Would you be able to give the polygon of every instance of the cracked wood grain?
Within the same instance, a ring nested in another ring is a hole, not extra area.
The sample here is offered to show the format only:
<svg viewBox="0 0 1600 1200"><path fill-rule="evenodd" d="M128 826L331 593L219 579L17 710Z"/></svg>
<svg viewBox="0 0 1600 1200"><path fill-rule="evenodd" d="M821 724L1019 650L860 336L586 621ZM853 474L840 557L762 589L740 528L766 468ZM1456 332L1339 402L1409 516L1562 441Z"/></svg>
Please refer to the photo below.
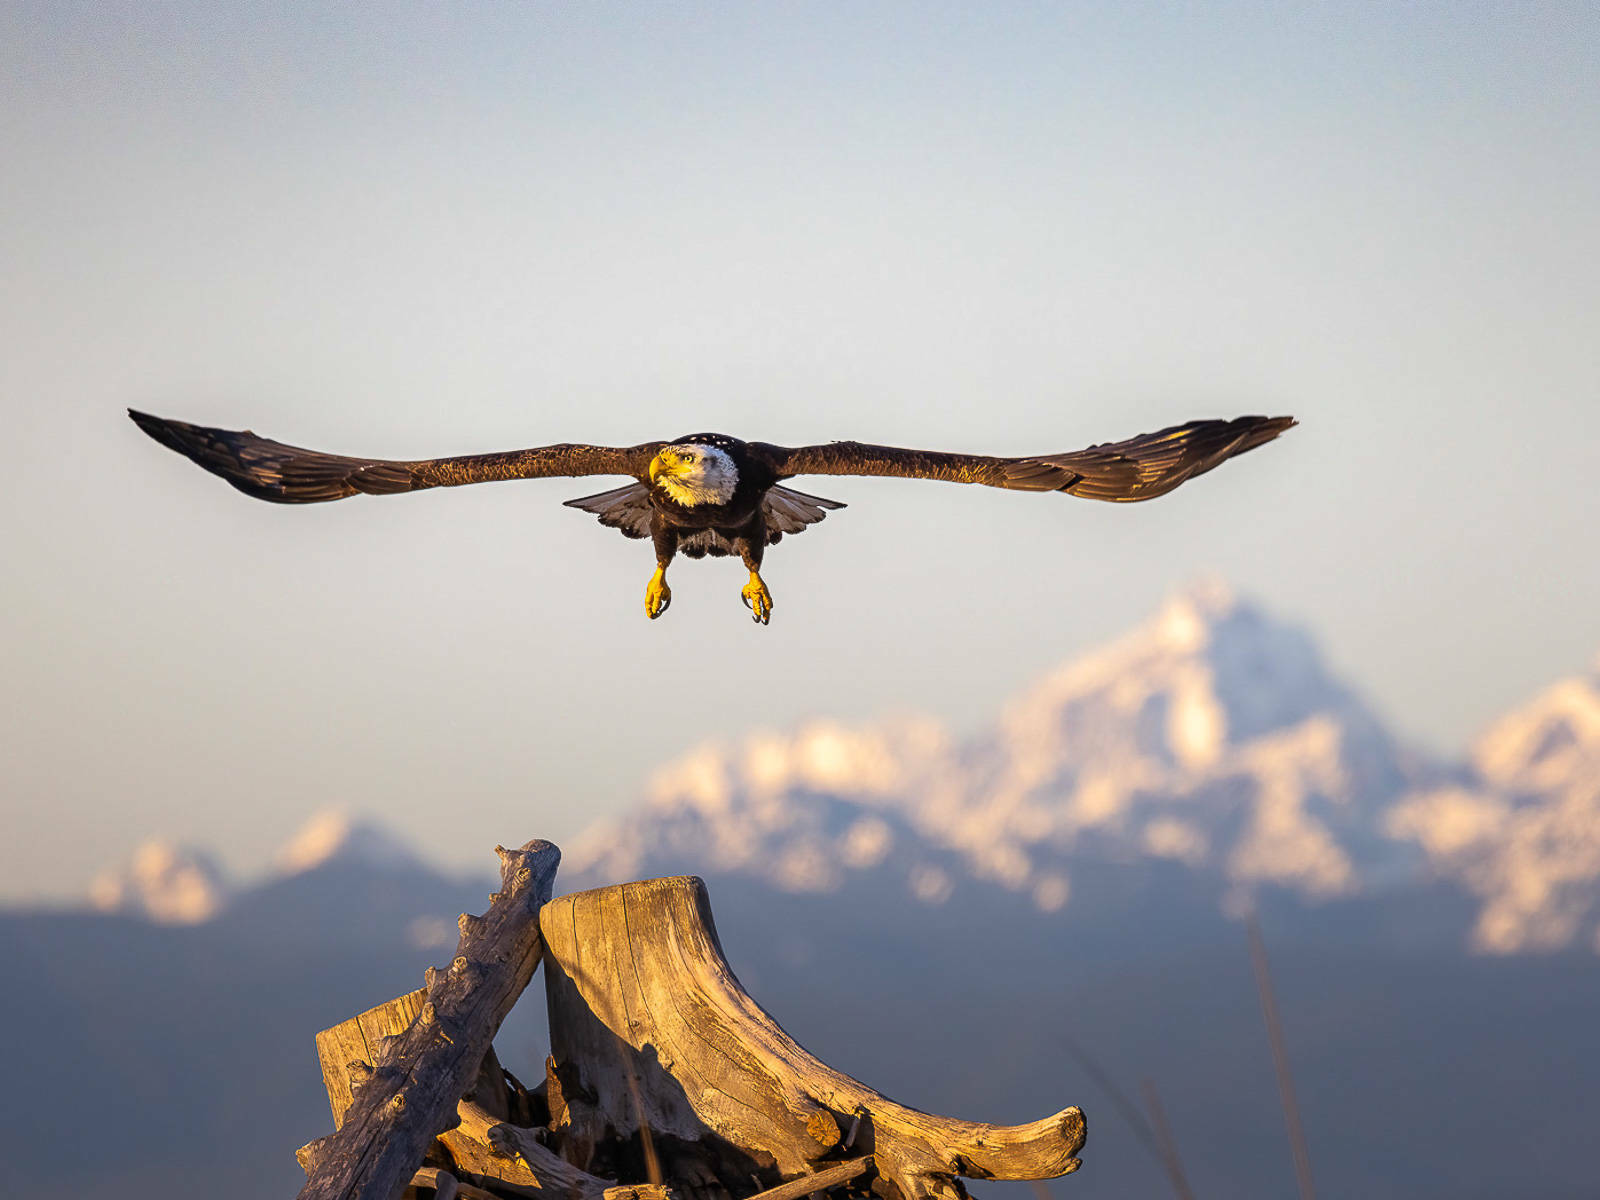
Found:
<svg viewBox="0 0 1600 1200"><path fill-rule="evenodd" d="M571 1068L593 1102L568 1106L552 1124L561 1146L592 1147L608 1136L706 1142L708 1134L782 1179L810 1176L843 1151L841 1125L854 1129L854 1152L874 1159L873 1190L893 1200L963 1195L957 1178L1044 1179L1074 1172L1085 1135L1084 1115L1074 1106L1028 1125L1002 1126L936 1116L897 1103L808 1054L742 989L719 944L704 885L697 877L677 877L621 885L557 898L541 911L553 1056L558 1069Z"/></svg>

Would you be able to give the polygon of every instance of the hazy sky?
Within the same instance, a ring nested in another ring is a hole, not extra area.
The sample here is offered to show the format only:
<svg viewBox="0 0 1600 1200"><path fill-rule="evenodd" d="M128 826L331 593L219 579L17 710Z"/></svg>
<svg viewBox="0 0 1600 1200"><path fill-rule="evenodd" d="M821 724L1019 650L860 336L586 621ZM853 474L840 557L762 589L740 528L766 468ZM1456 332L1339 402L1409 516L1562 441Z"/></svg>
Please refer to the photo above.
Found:
<svg viewBox="0 0 1600 1200"><path fill-rule="evenodd" d="M649 768L697 741L827 713L853 718L917 708L971 730L1033 675L1144 617L1170 589L1211 570L1320 635L1333 662L1422 745L1455 752L1485 720L1600 651L1600 8L1593 5L535 4L238 5L9 3L0 8L0 398L8 453L1 477L0 898L69 896L146 834L171 834L217 848L237 870L255 870L310 812L336 802L379 815L450 862L488 868L494 842L565 838L634 799ZM774 624L755 628L740 605L736 562L682 563L671 613L651 624L641 611L652 553L560 504L603 481L540 481L290 509L250 501L145 439L121 414L127 404L340 452L415 457L575 440L627 443L705 428L788 443L847 438L1011 454L1075 448L1202 415L1292 411L1303 429L1154 505L1115 506L926 483L824 479L801 484L851 506L768 556Z"/></svg>

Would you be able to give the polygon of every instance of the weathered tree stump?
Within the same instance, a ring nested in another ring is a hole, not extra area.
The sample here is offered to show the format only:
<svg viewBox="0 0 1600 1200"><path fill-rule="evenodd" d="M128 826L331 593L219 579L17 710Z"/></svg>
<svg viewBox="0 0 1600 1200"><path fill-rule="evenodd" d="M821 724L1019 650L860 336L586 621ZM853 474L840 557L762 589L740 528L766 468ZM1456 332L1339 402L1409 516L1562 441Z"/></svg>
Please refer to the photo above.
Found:
<svg viewBox="0 0 1600 1200"><path fill-rule="evenodd" d="M300 1200L395 1200L408 1186L445 1198L547 1197L555 1200L796 1200L839 1188L858 1198L869 1188L886 1200L957 1200L966 1194L959 1178L1042 1179L1072 1172L1085 1137L1082 1113L1073 1107L1030 1125L997 1126L935 1116L903 1106L817 1060L794 1042L740 987L720 948L703 883L694 877L650 880L548 900L559 852L547 843L531 842L520 851L502 851L502 887L484 918L462 915L462 940L448 973L429 969L426 986L322 1031L316 1042L337 1132L302 1149L299 1156L310 1177ZM544 954L552 1049L544 1082L532 1091L510 1087L490 1044L495 1031Z"/></svg>
<svg viewBox="0 0 1600 1200"><path fill-rule="evenodd" d="M403 1034L420 1014L427 999L426 989L420 989L366 1011L316 1035L316 1049L336 1129L341 1127L356 1090L371 1074L388 1039Z"/></svg>
<svg viewBox="0 0 1600 1200"><path fill-rule="evenodd" d="M546 983L555 1074L566 1074L583 1098L551 1113L563 1154L580 1166L606 1140L637 1138L647 1158L653 1144L666 1143L665 1160L678 1148L699 1147L701 1160L730 1192L751 1166L787 1177L807 1175L844 1152L845 1131L860 1121L851 1150L875 1159L875 1190L893 1200L962 1194L956 1178L1043 1180L1076 1170L1086 1131L1081 1111L1072 1107L1030 1125L997 1126L930 1115L897 1103L818 1060L796 1044L740 986L718 942L703 882L692 876L625 884L557 898L539 914L546 947Z"/></svg>

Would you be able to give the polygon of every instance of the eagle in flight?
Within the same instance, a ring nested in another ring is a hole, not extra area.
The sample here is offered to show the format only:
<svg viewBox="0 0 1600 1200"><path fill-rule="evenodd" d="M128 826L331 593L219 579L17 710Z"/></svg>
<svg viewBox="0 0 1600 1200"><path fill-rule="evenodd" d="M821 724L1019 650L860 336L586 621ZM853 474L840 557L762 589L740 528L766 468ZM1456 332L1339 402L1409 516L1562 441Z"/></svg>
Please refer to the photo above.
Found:
<svg viewBox="0 0 1600 1200"><path fill-rule="evenodd" d="M148 435L253 497L280 503L307 503L510 479L615 475L632 480L621 487L566 502L631 538L653 540L657 564L646 590L646 613L652 620L666 611L672 597L664 574L677 552L691 557L739 555L750 574L741 596L758 623L768 623L774 602L759 572L766 547L819 521L844 504L782 486L782 482L801 475L891 476L968 483L1032 492L1060 492L1103 501L1132 502L1160 496L1228 459L1268 442L1296 423L1293 418L1254 416L1201 420L1116 442L1070 452L1010 457L914 450L848 441L788 448L709 432L626 447L560 444L516 451L403 461L333 455L284 444L244 431L226 431L130 411L130 416Z"/></svg>

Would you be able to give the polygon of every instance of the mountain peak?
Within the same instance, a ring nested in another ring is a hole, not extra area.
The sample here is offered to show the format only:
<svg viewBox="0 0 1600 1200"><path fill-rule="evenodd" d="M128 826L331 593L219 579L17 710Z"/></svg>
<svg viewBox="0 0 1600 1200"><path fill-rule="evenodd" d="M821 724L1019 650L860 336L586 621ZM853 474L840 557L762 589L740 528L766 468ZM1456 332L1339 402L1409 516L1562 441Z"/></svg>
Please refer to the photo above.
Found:
<svg viewBox="0 0 1600 1200"><path fill-rule="evenodd" d="M197 924L213 918L229 898L229 889L215 861L202 851L166 839L152 839L139 846L127 864L104 872L90 884L90 906L101 911L138 915L163 924Z"/></svg>
<svg viewBox="0 0 1600 1200"><path fill-rule="evenodd" d="M1204 645L1216 627L1237 613L1243 604L1229 584L1218 576L1206 575L1170 596L1152 626L1156 638L1177 650L1194 650Z"/></svg>
<svg viewBox="0 0 1600 1200"><path fill-rule="evenodd" d="M1556 949L1587 939L1600 951L1600 763L1600 670L1560 680L1492 724L1471 747L1476 780L1420 791L1396 807L1387 817L1391 833L1418 841L1436 873L1455 880L1483 901L1473 939L1478 948L1499 953Z"/></svg>
<svg viewBox="0 0 1600 1200"><path fill-rule="evenodd" d="M1383 727L1326 668L1309 636L1242 600L1222 581L1207 577L1174 595L1155 615L1116 642L1049 673L1008 708L997 729L961 743L929 719L848 726L831 720L700 749L655 774L647 807L573 861L615 877L697 861L712 871L763 872L793 890L832 890L857 866L882 874L889 861L918 898L949 890L922 886L939 872L999 883L1050 910L1069 902L1068 860L1076 855L1127 861L1143 857L1175 859L1242 884L1274 883L1320 897L1356 891L1385 864L1372 816L1405 786L1405 769Z"/></svg>
<svg viewBox="0 0 1600 1200"><path fill-rule="evenodd" d="M1107 646L1050 672L1007 709L1002 734L1022 753L1074 760L1154 757L1170 765L1202 767L1220 760L1229 747L1293 727L1314 716L1327 715L1371 733L1378 723L1328 670L1311 638L1296 626L1275 619L1239 597L1220 580L1203 579L1171 597L1155 616Z"/></svg>
<svg viewBox="0 0 1600 1200"><path fill-rule="evenodd" d="M395 834L371 821L358 818L343 809L330 809L314 814L278 853L276 864L281 874L290 875L306 872L333 861L351 861L379 867L404 867L414 865L418 860L412 848Z"/></svg>
<svg viewBox="0 0 1600 1200"><path fill-rule="evenodd" d="M1491 725L1472 747L1472 760L1480 775L1493 786L1512 792L1542 792L1560 788L1583 776L1600 779L1600 671L1561 680Z"/></svg>

